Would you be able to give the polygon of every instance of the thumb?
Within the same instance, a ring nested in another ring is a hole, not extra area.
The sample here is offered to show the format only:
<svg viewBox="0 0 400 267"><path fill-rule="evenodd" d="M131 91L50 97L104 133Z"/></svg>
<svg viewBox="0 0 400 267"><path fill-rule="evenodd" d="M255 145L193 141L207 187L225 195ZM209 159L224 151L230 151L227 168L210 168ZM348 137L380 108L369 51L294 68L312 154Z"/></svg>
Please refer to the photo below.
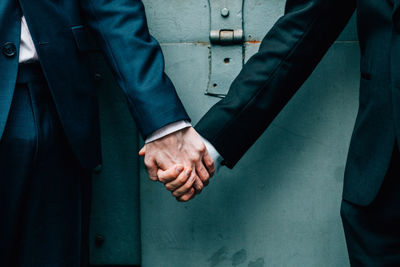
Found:
<svg viewBox="0 0 400 267"><path fill-rule="evenodd" d="M146 146L147 145L143 146L141 150L139 152L139 156L145 156L146 152Z"/></svg>
<svg viewBox="0 0 400 267"><path fill-rule="evenodd" d="M184 169L184 166L180 164L177 164L164 171L161 169L159 169L157 173L158 179L158 180L164 184L168 183L176 179L181 173Z"/></svg>

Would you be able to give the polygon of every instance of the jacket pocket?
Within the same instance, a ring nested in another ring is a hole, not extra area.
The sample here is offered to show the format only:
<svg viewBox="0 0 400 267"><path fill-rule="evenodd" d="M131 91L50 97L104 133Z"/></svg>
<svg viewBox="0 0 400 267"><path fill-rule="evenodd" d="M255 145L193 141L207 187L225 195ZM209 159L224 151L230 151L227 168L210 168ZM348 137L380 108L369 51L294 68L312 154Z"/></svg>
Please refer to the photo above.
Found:
<svg viewBox="0 0 400 267"><path fill-rule="evenodd" d="M90 31L88 27L83 25L79 25L71 28L72 33L78 50L81 52L95 52L100 50L99 46L96 39Z"/></svg>

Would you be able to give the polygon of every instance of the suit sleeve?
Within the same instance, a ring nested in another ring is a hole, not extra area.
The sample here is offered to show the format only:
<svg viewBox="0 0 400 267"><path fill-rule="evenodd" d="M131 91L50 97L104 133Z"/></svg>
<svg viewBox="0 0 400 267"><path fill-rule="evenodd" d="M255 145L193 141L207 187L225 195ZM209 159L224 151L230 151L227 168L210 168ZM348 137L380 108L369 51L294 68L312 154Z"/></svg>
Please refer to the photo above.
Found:
<svg viewBox="0 0 400 267"><path fill-rule="evenodd" d="M101 47L119 85L126 94L131 112L145 140L152 133L166 125L181 120L190 120L178 96L172 83L164 71L164 58L158 42L150 35L147 24L144 7L140 0L81 0L80 3L88 24L94 31L100 42Z"/></svg>
<svg viewBox="0 0 400 267"><path fill-rule="evenodd" d="M212 143L224 159L224 164L232 169L239 160L269 125L312 72L325 53L341 32L354 12L356 5L356 0L288 0L285 9L285 13L276 23L262 41L259 51L246 63L241 72L232 84L226 97L211 108L195 127L200 134Z"/></svg>

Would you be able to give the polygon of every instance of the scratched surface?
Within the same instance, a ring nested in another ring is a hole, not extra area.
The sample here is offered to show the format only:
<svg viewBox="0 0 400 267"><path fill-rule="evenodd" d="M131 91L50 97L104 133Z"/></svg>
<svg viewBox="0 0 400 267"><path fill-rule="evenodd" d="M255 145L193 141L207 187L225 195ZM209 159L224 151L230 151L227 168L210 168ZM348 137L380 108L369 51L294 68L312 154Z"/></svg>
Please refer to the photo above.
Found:
<svg viewBox="0 0 400 267"><path fill-rule="evenodd" d="M251 267L272 266L348 266L344 236L339 216L343 174L347 151L358 103L359 53L354 18L346 30L332 47L312 76L234 170L221 169L205 191L192 202L185 204L177 203L161 185L149 182L142 167L140 183L141 245L142 266L247 266ZM177 88L178 92L195 123L218 99L204 95L209 74L208 43L209 17L208 0L144 0L152 33L161 43L165 54L167 71ZM257 51L259 41L283 12L284 0L246 0L244 10L244 26L247 43L245 48L246 60Z"/></svg>

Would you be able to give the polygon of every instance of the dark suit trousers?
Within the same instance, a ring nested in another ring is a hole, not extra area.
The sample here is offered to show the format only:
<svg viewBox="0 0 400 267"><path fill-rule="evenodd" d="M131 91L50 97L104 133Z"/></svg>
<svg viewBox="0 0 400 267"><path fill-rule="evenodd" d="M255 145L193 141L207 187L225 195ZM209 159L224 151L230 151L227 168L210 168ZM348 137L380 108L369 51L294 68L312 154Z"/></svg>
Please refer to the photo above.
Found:
<svg viewBox="0 0 400 267"><path fill-rule="evenodd" d="M373 267L384 266L400 266L400 157L397 144L391 159L391 165L387 173L383 184L375 200L369 205L365 207L355 205L345 201L342 202L341 213L351 265L354 266L369 266Z"/></svg>
<svg viewBox="0 0 400 267"><path fill-rule="evenodd" d="M90 201L90 173L81 167L68 145L48 88L38 65L31 64L20 68L12 104L5 131L0 144L0 266L66 266L70 267L86 265L88 256L87 239Z"/></svg>

